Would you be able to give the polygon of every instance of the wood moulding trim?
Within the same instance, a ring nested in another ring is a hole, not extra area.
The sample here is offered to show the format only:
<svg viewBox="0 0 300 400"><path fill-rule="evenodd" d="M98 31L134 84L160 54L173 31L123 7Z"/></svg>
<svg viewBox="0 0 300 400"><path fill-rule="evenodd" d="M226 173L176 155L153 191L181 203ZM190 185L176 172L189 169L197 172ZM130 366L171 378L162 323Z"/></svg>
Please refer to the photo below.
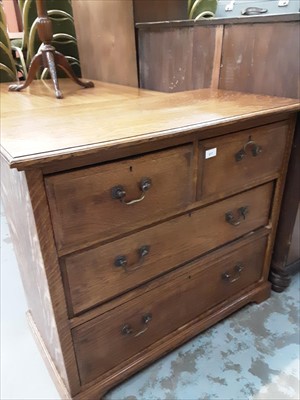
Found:
<svg viewBox="0 0 300 400"><path fill-rule="evenodd" d="M300 171L300 159L299 155L300 143L300 113L297 120L291 156L289 160L288 173L285 183L285 187L283 195L283 202L281 208L275 242L275 246L271 265L270 280L272 283L272 289L278 292L281 292L288 287L291 279L289 269L290 265L299 265L300 259L297 260L292 264L289 264L289 256L293 242L297 243L297 231L296 224L298 223L297 218L297 214L299 213L300 187L299 175Z"/></svg>
<svg viewBox="0 0 300 400"><path fill-rule="evenodd" d="M43 260L45 273L46 274L52 307L64 362L71 393L74 394L79 391L80 384L75 355L68 319L66 302L64 292L63 284L60 271L54 239L53 232L45 190L43 176L41 170L25 171L29 194L32 206L32 211L34 215L36 228Z"/></svg>
<svg viewBox="0 0 300 400"><path fill-rule="evenodd" d="M45 344L32 317L32 316L29 310L26 314L28 323L32 333L34 339L37 345L51 377L60 395L62 400L71 400L71 396L63 382L58 371L57 370L53 362Z"/></svg>
<svg viewBox="0 0 300 400"><path fill-rule="evenodd" d="M214 127L207 128L205 132L191 131L189 136L161 138L137 145L124 146L113 149L110 151L104 151L97 149L81 156L58 160L53 162L49 166L49 162L44 163L42 160L36 162L42 167L43 174L47 175L50 174L84 167L88 167L92 165L99 164L133 156L161 150L189 143L197 140L204 140L215 136L221 136L229 133L233 133L273 123L282 122L286 121L288 117L286 114L277 114L272 116L266 117L261 122L261 118L253 118L252 120L241 123L238 131L232 129L232 124L222 127L221 129ZM22 165L17 164L16 168L20 170L24 169ZM28 167L29 170L36 166L34 165ZM15 168L12 164L10 168Z"/></svg>
<svg viewBox="0 0 300 400"><path fill-rule="evenodd" d="M220 74L221 66L222 51L223 43L224 31L224 27L225 26L221 25L216 27L215 40L215 47L213 65L212 75L211 82L211 86L209 86L213 89L218 89L219 85Z"/></svg>
<svg viewBox="0 0 300 400"><path fill-rule="evenodd" d="M283 167L281 168L281 172L277 180L274 192L273 203L273 208L271 211L271 215L270 222L272 226L272 235L270 235L268 242L264 268L264 278L267 279L269 274L272 256L272 252L275 241L275 236L279 219L281 205L281 201L283 196L285 181L287 173L288 167L288 161L291 153L294 134L295 130L296 120L297 116L295 115L291 120L289 124L289 128L287 138L284 157L283 158Z"/></svg>
<svg viewBox="0 0 300 400"><path fill-rule="evenodd" d="M218 25L228 25L245 24L279 22L292 22L299 21L299 16L298 12L293 14L279 15L254 16L240 17L224 18L202 19L197 21L191 20L164 21L154 22L146 22L136 23L135 26L138 30L170 29L174 28L185 27L205 26Z"/></svg>
<svg viewBox="0 0 300 400"><path fill-rule="evenodd" d="M141 368L146 366L158 358L168 353L224 318L236 311L243 306L251 302L259 303L268 298L270 294L271 286L269 282L264 282L257 285L252 290L238 294L228 302L228 300L211 309L196 319L190 322L157 342L138 354L96 380L86 385L82 386L82 392L75 396L74 400L85 400L88 398L101 398L109 389L130 376Z"/></svg>
<svg viewBox="0 0 300 400"><path fill-rule="evenodd" d="M258 111L254 113L239 115L232 117L225 117L218 120L218 129L214 120L198 123L156 132L151 132L135 136L122 138L118 140L104 141L91 144L56 150L49 152L34 154L12 158L7 158L8 154L5 153L6 160L9 164L10 168L17 168L18 170L31 169L34 167L39 167L46 166L49 162L65 161L79 157L92 155L101 152L111 156L112 153L121 149L127 149L132 146L140 146L147 145L147 142L168 140L171 146L173 141L179 138L187 141L191 141L191 135L197 135L198 141L207 138L213 135L217 136L216 131L221 135L225 134L224 130L238 122L244 126L248 124L253 126L253 122L266 117L266 120L259 123L266 124L268 119L280 121L289 118L289 114L293 113L299 110L300 104L297 103L286 106L281 106ZM177 94L173 92L170 96ZM279 116L278 120L275 115Z"/></svg>

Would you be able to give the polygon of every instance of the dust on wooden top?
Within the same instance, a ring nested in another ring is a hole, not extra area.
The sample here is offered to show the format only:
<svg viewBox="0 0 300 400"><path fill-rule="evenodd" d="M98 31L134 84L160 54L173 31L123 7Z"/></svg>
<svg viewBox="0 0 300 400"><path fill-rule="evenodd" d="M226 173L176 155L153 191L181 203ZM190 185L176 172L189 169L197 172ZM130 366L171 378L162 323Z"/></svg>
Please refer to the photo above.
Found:
<svg viewBox="0 0 300 400"><path fill-rule="evenodd" d="M278 113L295 111L300 109L298 101L294 99L288 99L207 89L167 94L99 82L95 82L95 89L82 89L66 79L59 82L65 98L61 100L55 99L51 84L37 81L29 88L19 93L7 92L8 84L1 84L1 153L12 168L24 169L54 161L88 154L98 149L111 149L123 145L137 144L160 138L186 134L196 129L200 131L208 127L226 125L236 121L244 121L250 118Z"/></svg>

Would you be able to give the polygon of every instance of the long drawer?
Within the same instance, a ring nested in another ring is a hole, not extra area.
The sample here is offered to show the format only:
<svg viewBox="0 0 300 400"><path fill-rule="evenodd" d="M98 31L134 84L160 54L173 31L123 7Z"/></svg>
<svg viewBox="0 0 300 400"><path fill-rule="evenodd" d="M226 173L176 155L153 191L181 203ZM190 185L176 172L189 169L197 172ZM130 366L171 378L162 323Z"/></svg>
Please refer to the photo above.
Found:
<svg viewBox="0 0 300 400"><path fill-rule="evenodd" d="M238 248L226 249L221 257L207 265L200 261L185 267L183 274L151 290L76 328L72 332L80 376L81 384L86 384L106 372L143 350L160 339L198 317L205 311L236 294L259 280L261 276L266 246L266 237L254 240L245 240L243 246Z"/></svg>
<svg viewBox="0 0 300 400"><path fill-rule="evenodd" d="M53 222L55 238L59 250L64 249L68 250L78 247L82 247L87 243L119 235L151 222L158 220L170 211L183 209L193 200L193 149L191 144L151 154L88 168L82 170L54 175L46 178L45 180Z"/></svg>
<svg viewBox="0 0 300 400"><path fill-rule="evenodd" d="M84 252L66 257L64 262L66 270L67 281L66 286L70 292L71 306L75 315L125 292L167 271L191 260L206 252L233 240L268 223L273 190L273 183L269 183L222 201L194 211L121 239Z"/></svg>
<svg viewBox="0 0 300 400"><path fill-rule="evenodd" d="M236 191L240 191L244 186L248 186L256 182L273 175L280 171L286 146L286 140L289 126L287 121L281 122L246 130L241 132L206 140L199 143L200 149L200 164L197 195L198 200L221 198Z"/></svg>

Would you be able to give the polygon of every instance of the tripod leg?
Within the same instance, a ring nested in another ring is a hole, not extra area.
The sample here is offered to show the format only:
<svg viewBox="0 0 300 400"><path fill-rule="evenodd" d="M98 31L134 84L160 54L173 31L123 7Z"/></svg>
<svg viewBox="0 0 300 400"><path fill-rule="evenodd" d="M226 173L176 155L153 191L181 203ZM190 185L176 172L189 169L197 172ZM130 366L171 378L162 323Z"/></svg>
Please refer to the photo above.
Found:
<svg viewBox="0 0 300 400"><path fill-rule="evenodd" d="M45 54L47 61L50 73L54 86L56 98L61 99L63 98L62 92L60 91L58 83L56 67L55 62L54 52L50 51L45 51Z"/></svg>
<svg viewBox="0 0 300 400"><path fill-rule="evenodd" d="M75 82L79 85L85 88L90 88L94 87L94 86L93 82L89 81L83 81L78 78L77 78L68 62L64 55L56 51L55 52L55 59L58 66L62 69L63 69L66 74Z"/></svg>
<svg viewBox="0 0 300 400"><path fill-rule="evenodd" d="M27 77L24 83L20 84L13 84L9 86L9 91L20 91L25 88L29 86L35 77L36 74L39 69L43 64L42 52L41 54L41 52L37 54L33 57L33 58L30 65Z"/></svg>

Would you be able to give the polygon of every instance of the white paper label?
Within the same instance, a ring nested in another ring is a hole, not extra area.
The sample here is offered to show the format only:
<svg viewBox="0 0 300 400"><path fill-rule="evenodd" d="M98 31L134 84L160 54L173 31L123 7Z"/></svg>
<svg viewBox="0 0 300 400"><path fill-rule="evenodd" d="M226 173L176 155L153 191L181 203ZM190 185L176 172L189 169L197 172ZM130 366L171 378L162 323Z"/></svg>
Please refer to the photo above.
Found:
<svg viewBox="0 0 300 400"><path fill-rule="evenodd" d="M216 156L217 154L217 148L211 148L213 149L209 149L205 151L205 159L211 158Z"/></svg>

